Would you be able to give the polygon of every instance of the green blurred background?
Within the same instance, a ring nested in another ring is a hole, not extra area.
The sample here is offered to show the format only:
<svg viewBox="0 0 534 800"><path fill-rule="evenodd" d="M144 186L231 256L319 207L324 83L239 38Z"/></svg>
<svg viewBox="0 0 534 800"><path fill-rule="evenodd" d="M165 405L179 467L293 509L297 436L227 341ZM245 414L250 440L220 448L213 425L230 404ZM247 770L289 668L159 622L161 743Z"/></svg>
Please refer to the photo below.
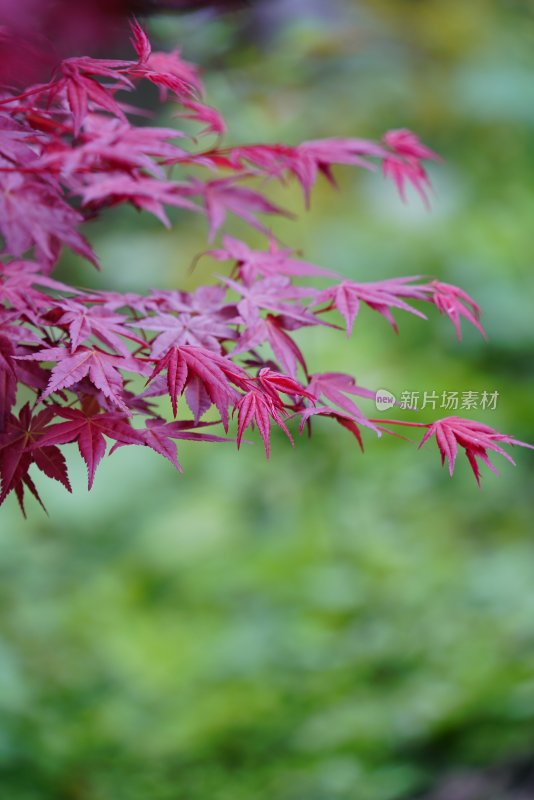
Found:
<svg viewBox="0 0 534 800"><path fill-rule="evenodd" d="M534 755L534 553L531 455L518 450L516 470L501 458L501 477L486 472L479 491L463 459L451 481L431 444L419 452L408 442L367 440L364 456L343 429L318 421L312 439L300 438L295 451L276 433L270 463L265 462L261 446L181 446L185 476L142 448L124 448L105 461L89 496L80 457L72 447L73 497L51 483L43 490L50 518L33 506L25 523L11 497L0 517L0 797L12 800L398 800L419 797L453 770L485 768ZM210 102L222 110L230 124L228 142L288 142L331 135L379 137L388 127L411 127L446 160L431 171L435 190L429 214L414 197L406 208L380 176L339 170L339 193L321 182L308 215L295 188L274 195L299 212L298 222L278 224L276 231L309 259L363 280L420 273L460 284L480 301L490 342L468 329L459 344L449 323L435 313L428 323L404 314L398 338L379 315L361 312L351 341L334 331L301 331L311 371L338 369L353 373L365 386L402 390L500 391L497 409L472 415L519 438L534 441L533 397L534 11L531 3L472 1L260 2L239 15L155 17L148 26L162 48L181 44L186 57L201 64ZM81 284L140 291L151 286L193 288L221 268L205 258L192 276L187 271L194 254L206 248L203 222L176 215L171 233L127 210L92 225L92 238L106 270L99 276L74 261L62 269Z"/></svg>

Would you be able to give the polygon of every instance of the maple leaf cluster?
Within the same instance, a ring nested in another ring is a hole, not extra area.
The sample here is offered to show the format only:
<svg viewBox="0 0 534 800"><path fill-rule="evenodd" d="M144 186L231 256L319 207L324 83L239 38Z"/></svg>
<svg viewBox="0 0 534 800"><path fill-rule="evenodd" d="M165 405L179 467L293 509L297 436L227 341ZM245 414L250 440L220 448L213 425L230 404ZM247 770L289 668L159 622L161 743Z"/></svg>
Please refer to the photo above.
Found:
<svg viewBox="0 0 534 800"><path fill-rule="evenodd" d="M63 448L75 442L87 466L89 488L105 451L128 445L148 446L179 468L177 441L217 442L231 439L206 432L217 420L227 431L236 416L238 448L247 430L256 426L269 456L271 427L278 426L293 443L288 418L300 418L300 429L310 426L312 417L331 417L362 443L362 427L380 435L390 429L365 415L353 398L375 396L343 373L312 374L293 332L309 326L340 327L330 312L337 312L349 335L363 304L380 314L396 329L396 311L426 317L415 303L431 304L450 318L459 337L462 317L484 334L475 300L455 286L414 277L359 283L297 257L274 238L265 217L287 214L256 187L258 182L298 180L307 203L319 175L333 183L333 165L351 165L374 171L379 165L403 197L409 183L427 200L429 184L424 162L439 158L409 130L388 131L380 142L339 137L294 145L221 146L225 123L219 112L205 103L198 71L177 52L154 52L143 28L133 20L131 37L136 56L129 61L79 57L62 60L47 82L27 87L21 94L5 86L0 95L0 429L0 505L12 491L23 509L26 490L41 502L33 477L35 469L71 490ZM76 289L51 277L63 248L70 248L98 267L98 258L82 232L84 220L119 204L129 204L170 225L167 209L175 206L206 218L209 242L221 236L210 256L231 265L229 276L193 292L154 289L147 295ZM433 435L452 472L458 445L463 447L478 479L477 457L490 466L488 449L508 456L497 443L524 444L473 421L451 418L428 424L423 441ZM202 129L192 143L182 130L134 124L139 110L124 99L143 80L157 87L161 102L176 103L179 117L195 121ZM257 250L221 231L228 215L235 215L266 236L265 248ZM197 142L206 134L216 134L218 145L203 149ZM305 283L309 277L329 282L325 289ZM206 422L205 413L213 408L217 418ZM195 178L185 171L195 166Z"/></svg>

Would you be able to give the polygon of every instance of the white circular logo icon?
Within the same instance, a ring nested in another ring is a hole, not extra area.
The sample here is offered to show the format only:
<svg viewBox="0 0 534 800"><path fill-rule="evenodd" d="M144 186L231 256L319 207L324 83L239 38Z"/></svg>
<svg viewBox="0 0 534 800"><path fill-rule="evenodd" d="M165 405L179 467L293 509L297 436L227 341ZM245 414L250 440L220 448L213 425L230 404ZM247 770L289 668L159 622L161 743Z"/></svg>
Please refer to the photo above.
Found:
<svg viewBox="0 0 534 800"><path fill-rule="evenodd" d="M395 396L389 391L385 389L379 389L376 393L375 402L377 410L383 411L388 409L394 406L396 402Z"/></svg>

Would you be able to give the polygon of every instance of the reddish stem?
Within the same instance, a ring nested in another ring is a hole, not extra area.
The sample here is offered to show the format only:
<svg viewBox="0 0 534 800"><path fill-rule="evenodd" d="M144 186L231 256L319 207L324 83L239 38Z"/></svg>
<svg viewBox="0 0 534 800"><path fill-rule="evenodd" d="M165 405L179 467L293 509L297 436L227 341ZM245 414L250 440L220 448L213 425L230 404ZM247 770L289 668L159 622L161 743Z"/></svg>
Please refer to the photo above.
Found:
<svg viewBox="0 0 534 800"><path fill-rule="evenodd" d="M391 424L404 426L417 427L423 427L428 428L433 423L421 423L406 421L387 419L370 419L369 421L374 423L383 424Z"/></svg>

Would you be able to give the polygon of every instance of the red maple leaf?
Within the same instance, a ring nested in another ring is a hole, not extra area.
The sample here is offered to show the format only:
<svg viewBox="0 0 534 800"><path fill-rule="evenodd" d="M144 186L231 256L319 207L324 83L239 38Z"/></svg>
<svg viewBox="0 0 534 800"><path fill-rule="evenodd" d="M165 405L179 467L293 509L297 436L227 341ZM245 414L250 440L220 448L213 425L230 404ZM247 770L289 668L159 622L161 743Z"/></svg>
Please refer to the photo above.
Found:
<svg viewBox="0 0 534 800"><path fill-rule="evenodd" d="M267 340L275 357L283 369L293 377L297 375L297 365L300 364L305 374L307 374L307 367L304 355L296 343L286 331L283 324L287 323L283 316L268 314L264 319L255 308L248 314L249 309L246 309L248 316L243 316L244 328L232 353L233 356L250 351Z"/></svg>
<svg viewBox="0 0 534 800"><path fill-rule="evenodd" d="M140 62L129 69L129 74L133 77L142 77L157 86L160 90L162 99L165 99L167 90L173 92L181 101L189 99L202 91L202 86L195 67L181 58L180 53L177 49L170 52L152 52L144 41L139 50L136 46L137 53L141 56Z"/></svg>
<svg viewBox="0 0 534 800"><path fill-rule="evenodd" d="M209 232L209 242L213 241L217 232L224 223L227 212L231 212L242 219L254 228L264 233L268 233L268 229L257 217L257 213L281 215L291 218L292 214L271 202L262 194L246 187L235 184L237 180L248 176L243 175L230 178L223 178L205 181L192 180L190 185L194 189L195 193L203 196L206 211L210 225Z"/></svg>
<svg viewBox="0 0 534 800"><path fill-rule="evenodd" d="M97 266L97 259L91 247L77 229L83 218L78 212L64 201L59 191L36 176L12 172L0 173L0 230L5 240L5 252L13 256L21 256L33 247L43 266L55 264L61 245L66 245Z"/></svg>
<svg viewBox="0 0 534 800"><path fill-rule="evenodd" d="M123 444L144 444L142 438L138 432L131 427L125 415L115 412L99 413L98 405L91 399L87 399L82 410L71 408L56 408L57 415L67 420L49 427L43 438L43 442L48 445L56 445L77 442L79 451L87 466L88 478L88 489L92 487L96 470L106 451L106 437Z"/></svg>
<svg viewBox="0 0 534 800"><path fill-rule="evenodd" d="M57 362L57 366L52 370L47 387L41 396L41 400L58 391L72 387L86 377L114 404L127 413L131 413L122 398L123 380L118 370L119 368L140 373L146 371L143 364L138 360L132 357L119 356L107 353L96 346L92 348L81 346L72 355L65 347L59 347L44 349L30 355L18 357L22 360L30 360L42 362L51 361Z"/></svg>
<svg viewBox="0 0 534 800"><path fill-rule="evenodd" d="M430 188L430 182L426 171L421 162L425 160L440 161L440 157L433 151L424 145L414 133L405 129L387 131L383 138L384 144L393 151L392 155L387 155L382 164L384 176L393 180L403 201L406 202L406 183L411 184L420 195L424 203L428 208L429 204L427 193Z"/></svg>
<svg viewBox="0 0 534 800"><path fill-rule="evenodd" d="M278 404L280 400L279 395L281 393L294 397L306 398L314 402L315 400L313 394L293 378L266 367L259 370L257 378L257 382L268 395Z"/></svg>
<svg viewBox="0 0 534 800"><path fill-rule="evenodd" d="M128 339L141 345L147 345L144 341L133 334L124 324L129 319L126 315L114 313L108 309L97 306L88 306L76 300L69 299L57 303L52 311L46 316L53 324L68 330L71 342L71 353L75 353L81 345L93 336L112 349L117 353L126 357L130 356L130 352L123 339Z"/></svg>
<svg viewBox="0 0 534 800"><path fill-rule="evenodd" d="M153 159L168 159L186 156L186 152L167 141L183 136L181 132L170 128L148 127L138 128L121 119L109 118L93 113L86 118L83 133L74 146L71 142L59 140L54 148L46 149L34 165L35 170L47 171L58 170L66 182L70 182L73 176L79 177L91 171L105 173L119 169L126 171L143 170L156 177L165 178L164 169Z"/></svg>
<svg viewBox="0 0 534 800"><path fill-rule="evenodd" d="M33 287L37 285L44 288L79 294L76 290L42 273L42 265L32 261L16 259L7 264L0 264L0 302L4 301L22 313L30 311L39 311L50 306L50 296L42 291Z"/></svg>
<svg viewBox="0 0 534 800"><path fill-rule="evenodd" d="M164 210L164 205L169 205L200 213L202 209L186 198L198 192L188 183L167 181L148 176L125 174L121 172L109 172L89 176L86 185L82 190L83 206L89 205L98 208L105 204L115 204L125 202L129 202L138 209L147 211L155 216L168 228L171 224Z"/></svg>
<svg viewBox="0 0 534 800"><path fill-rule="evenodd" d="M322 398L343 409L345 413L357 420L359 424L378 430L368 419L357 405L347 395L359 396L374 399L377 394L373 391L357 386L355 380L352 376L342 373L331 372L312 375L307 389L318 402Z"/></svg>
<svg viewBox="0 0 534 800"><path fill-rule="evenodd" d="M187 385L193 390L185 396L197 421L212 403L217 407L226 431L228 426L228 406L235 400L236 392L231 386L230 380L241 384L248 379L246 374L228 359L204 348L187 345L171 347L162 358L158 359L155 367L147 382L151 381L163 371L167 371L167 386L175 417L176 416L178 399ZM202 393L202 388L207 396L208 403L207 408Z"/></svg>
<svg viewBox="0 0 534 800"><path fill-rule="evenodd" d="M240 278L248 285L255 279L259 277L272 277L278 275L295 276L299 277L306 276L335 277L336 273L308 262L292 258L292 251L288 249L281 249L274 238L270 238L268 251L253 250L243 242L230 236L226 235L222 237L223 247L209 252L210 255L220 261L232 260L236 262Z"/></svg>
<svg viewBox="0 0 534 800"><path fill-rule="evenodd" d="M0 475L1 479L0 506L11 491L15 491L21 508L24 514L24 487L27 487L42 505L41 501L34 484L28 473L32 463L48 477L59 481L70 493L71 489L65 460L60 450L46 439L47 433L50 429L49 424L56 414L56 407L47 407L34 416L28 403L21 410L18 417L10 415L4 433L0 435Z"/></svg>
<svg viewBox="0 0 534 800"><path fill-rule="evenodd" d="M312 298L317 302L316 297L319 293L316 288L294 285L288 277L281 275L277 275L255 281L250 284L244 284L229 278L220 278L226 285L240 295L242 299L237 304L237 309L244 319L248 319L257 311L268 309L282 314L288 319L292 319L303 324L320 324L316 318L300 304L295 304L290 301Z"/></svg>
<svg viewBox="0 0 534 800"><path fill-rule="evenodd" d="M534 450L534 446L518 440L508 435L500 433L489 426L476 421L452 416L437 421L429 426L420 443L419 448L432 436L436 436L436 442L440 451L442 463L448 462L449 472L452 477L459 444L463 448L478 483L480 487L480 472L477 459L481 460L497 475L498 471L489 459L488 450L498 453L515 465L513 458L500 446L501 443L521 446Z"/></svg>
<svg viewBox="0 0 534 800"><path fill-rule="evenodd" d="M209 422L196 422L192 420L167 422L160 418L152 418L146 420L146 427L138 431L143 443L170 461L179 472L183 471L177 457L177 451L176 440L215 442L225 442L233 440L211 434L200 433L192 428L203 428L217 423Z"/></svg>
<svg viewBox="0 0 534 800"><path fill-rule="evenodd" d="M174 116L181 118L188 119L204 124L206 127L199 132L198 136L203 136L212 133L221 136L225 133L227 126L221 114L214 108L210 106L188 98L182 97L180 101L182 105L188 111L178 113ZM198 163L203 163L204 160L202 154L198 158ZM171 161L167 160L167 163L176 163L176 159L172 159ZM192 160L197 160L197 157Z"/></svg>
<svg viewBox="0 0 534 800"><path fill-rule="evenodd" d="M250 426L256 425L263 440L266 455L268 459L270 454L270 430L271 420L275 422L277 426L281 428L294 446L293 439L281 416L287 414L280 400L275 401L272 396L259 389L251 389L236 403L235 409L238 413L238 427L237 444L239 449L245 430Z"/></svg>
<svg viewBox="0 0 534 800"><path fill-rule="evenodd" d="M334 183L331 167L335 164L347 164L360 166L369 169L375 169L374 164L366 159L370 156L382 158L388 155L387 150L375 143L364 139L331 138L304 142L294 147L277 144L271 145L260 144L234 147L212 151L204 155L211 160L214 166L240 170L251 164L253 171L282 181L287 174L294 176L301 184L308 206L312 188L319 174L323 174L330 182Z"/></svg>
<svg viewBox="0 0 534 800"><path fill-rule="evenodd" d="M456 332L457 338L461 340L461 331L460 320L462 316L469 321L481 334L485 338L487 338L483 327L479 320L480 314L480 308L470 295L456 286L438 281L433 281L428 285L428 289L431 295L431 300L436 306L441 313L447 315L452 322Z"/></svg>
<svg viewBox="0 0 534 800"><path fill-rule="evenodd" d="M418 276L412 276L365 283L358 283L346 280L319 293L315 299L315 303L329 302L329 306L325 310L335 307L344 318L347 326L347 335L351 334L354 321L359 312L361 301L385 317L397 333L397 326L390 309L397 308L426 319L424 314L407 303L401 298L408 297L413 299L426 300L425 287L409 285L416 280Z"/></svg>
<svg viewBox="0 0 534 800"><path fill-rule="evenodd" d="M362 453L364 449L362 437L358 425L360 418L357 422L350 414L327 407L321 406L319 407L310 407L303 409L298 412L301 416L301 422L299 428L301 434L304 428L312 416L318 415L331 417L340 425L351 432L358 442ZM371 424L369 427L373 427Z"/></svg>
<svg viewBox="0 0 534 800"><path fill-rule="evenodd" d="M193 315L183 312L177 315L160 312L153 316L147 317L131 323L131 327L141 328L145 331L157 331L161 332L150 344L152 358L161 358L170 348L180 345L193 345L219 352L220 346L219 339L231 338L231 333L227 324L211 314L201 315Z"/></svg>

